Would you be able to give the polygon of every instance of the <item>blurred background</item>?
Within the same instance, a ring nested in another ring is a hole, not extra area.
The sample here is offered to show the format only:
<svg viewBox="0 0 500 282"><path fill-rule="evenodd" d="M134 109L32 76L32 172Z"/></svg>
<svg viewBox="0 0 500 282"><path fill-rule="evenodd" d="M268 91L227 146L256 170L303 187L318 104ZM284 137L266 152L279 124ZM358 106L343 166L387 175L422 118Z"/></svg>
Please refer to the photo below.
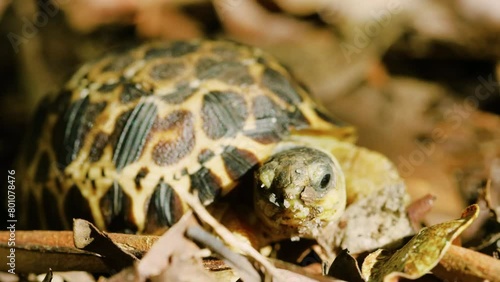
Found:
<svg viewBox="0 0 500 282"><path fill-rule="evenodd" d="M475 202L489 179L491 186L491 197L498 208L500 201L500 104L499 72L500 44L500 2L495 0L464 1L390 0L355 1L317 0L62 0L19 1L0 0L0 113L1 127L0 152L2 171L12 169L25 128L38 102L44 95L56 92L83 61L95 58L110 49L123 47L141 41L155 39L225 38L260 47L278 57L311 91L313 96L333 113L359 129L359 144L383 153L393 161L406 181L414 200L431 192L437 197L433 210L427 217L427 223L431 224L458 217L464 206Z"/></svg>

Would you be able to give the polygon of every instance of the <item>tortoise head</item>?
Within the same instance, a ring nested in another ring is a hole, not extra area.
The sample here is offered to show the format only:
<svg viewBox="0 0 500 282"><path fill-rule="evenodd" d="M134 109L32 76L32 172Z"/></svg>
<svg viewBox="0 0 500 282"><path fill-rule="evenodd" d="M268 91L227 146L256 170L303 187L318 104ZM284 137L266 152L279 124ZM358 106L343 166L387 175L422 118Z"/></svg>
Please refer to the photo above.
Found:
<svg viewBox="0 0 500 282"><path fill-rule="evenodd" d="M270 236L274 238L300 237L313 238L318 235L322 227L335 220L343 213L346 203L345 181L343 173L336 159L328 153L307 147L294 147L275 154L256 171L256 185L254 193L254 199L256 213L264 224Z"/></svg>

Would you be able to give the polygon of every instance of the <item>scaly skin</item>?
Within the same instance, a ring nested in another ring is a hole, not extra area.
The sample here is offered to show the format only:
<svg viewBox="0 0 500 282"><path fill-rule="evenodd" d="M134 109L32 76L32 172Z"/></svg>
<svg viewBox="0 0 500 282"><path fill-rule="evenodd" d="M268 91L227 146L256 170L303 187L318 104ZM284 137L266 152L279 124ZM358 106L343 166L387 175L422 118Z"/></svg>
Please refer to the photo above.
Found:
<svg viewBox="0 0 500 282"><path fill-rule="evenodd" d="M336 159L330 153L309 147L298 146L279 151L257 170L255 179L254 198L255 211L257 215L267 228L267 233L272 240L295 237L315 238L323 227L339 218L345 208L346 202L346 195L344 175Z"/></svg>

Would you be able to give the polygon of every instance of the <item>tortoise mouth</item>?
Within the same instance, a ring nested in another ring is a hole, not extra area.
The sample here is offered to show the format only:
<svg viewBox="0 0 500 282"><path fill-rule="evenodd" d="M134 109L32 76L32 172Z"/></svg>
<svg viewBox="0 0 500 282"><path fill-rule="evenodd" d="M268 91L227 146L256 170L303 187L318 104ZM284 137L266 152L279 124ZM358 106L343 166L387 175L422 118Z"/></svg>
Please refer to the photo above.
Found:
<svg viewBox="0 0 500 282"><path fill-rule="evenodd" d="M322 207L317 207L309 206L300 199L285 199L278 204L275 200L271 200L265 197L261 197L254 201L256 214L268 230L268 233L278 238L303 237L311 238L320 231L318 230L323 226L323 222L318 215L322 213Z"/></svg>
<svg viewBox="0 0 500 282"><path fill-rule="evenodd" d="M273 234L279 237L292 237L296 236L303 237L314 237L324 225L325 221L320 218L324 211L324 207L316 202L304 201L301 196L304 192L293 195L288 194L287 197L278 197L274 192L265 191L265 187L261 189L256 189L254 199L255 210L257 215L267 228L269 233ZM301 191L306 191L309 187L304 187Z"/></svg>

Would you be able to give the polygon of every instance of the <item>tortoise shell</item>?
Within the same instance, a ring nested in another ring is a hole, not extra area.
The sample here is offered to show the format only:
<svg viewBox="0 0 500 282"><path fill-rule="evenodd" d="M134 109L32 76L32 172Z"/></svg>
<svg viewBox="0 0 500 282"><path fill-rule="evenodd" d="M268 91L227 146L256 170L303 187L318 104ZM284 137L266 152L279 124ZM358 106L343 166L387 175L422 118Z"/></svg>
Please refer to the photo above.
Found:
<svg viewBox="0 0 500 282"><path fill-rule="evenodd" d="M159 42L147 43L125 51L111 54L82 66L55 99L45 99L36 114L33 127L28 136L29 143L22 160L25 173L23 183L32 213L28 216L32 221L41 223L40 227L54 229L70 228L73 218L85 218L95 222L98 227L113 231L149 232L163 226L170 226L181 216L186 207L179 199L172 188L196 190L203 203L208 204L221 195L228 193L249 170L269 157L274 147L293 130L308 128L329 131L337 127L311 99L306 92L277 61L260 50L226 41L191 41L187 42Z"/></svg>

